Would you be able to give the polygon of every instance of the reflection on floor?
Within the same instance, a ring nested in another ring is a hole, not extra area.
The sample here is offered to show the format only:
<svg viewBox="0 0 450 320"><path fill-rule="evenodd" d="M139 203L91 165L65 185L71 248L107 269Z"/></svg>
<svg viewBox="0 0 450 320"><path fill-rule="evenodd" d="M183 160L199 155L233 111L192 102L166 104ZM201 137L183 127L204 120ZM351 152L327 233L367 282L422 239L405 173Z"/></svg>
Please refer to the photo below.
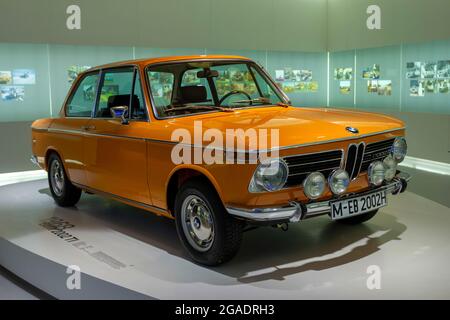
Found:
<svg viewBox="0 0 450 320"><path fill-rule="evenodd" d="M187 258L178 241L173 222L138 209L93 195L84 195L76 208L57 208L50 197L46 181L34 181L0 188L0 236L37 254L64 265L75 264L80 266L82 271L93 276L159 299L181 298L194 299L286 299L371 298L375 299L406 298L450 298L450 232L450 208L446 207L410 192L389 199L389 206L385 208L370 222L357 226L346 226L333 223L325 216L291 225L287 233L270 227L246 232L240 253L229 263L220 267L208 268L194 264ZM75 226L68 231L89 246L81 248L58 238L38 224L54 215ZM381 269L381 290L368 290L369 267L374 265ZM95 252L105 253L100 260Z"/></svg>

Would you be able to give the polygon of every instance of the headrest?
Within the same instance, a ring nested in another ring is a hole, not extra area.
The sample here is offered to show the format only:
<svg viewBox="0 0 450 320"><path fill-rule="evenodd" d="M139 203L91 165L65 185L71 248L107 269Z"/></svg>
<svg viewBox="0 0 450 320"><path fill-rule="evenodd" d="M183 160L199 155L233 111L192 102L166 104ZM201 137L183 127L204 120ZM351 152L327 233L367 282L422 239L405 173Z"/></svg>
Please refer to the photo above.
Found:
<svg viewBox="0 0 450 320"><path fill-rule="evenodd" d="M181 87L181 95L183 103L207 102L207 92L205 87L203 86L183 86L185 87Z"/></svg>
<svg viewBox="0 0 450 320"><path fill-rule="evenodd" d="M108 97L107 107L109 109L116 106L128 106L129 108L130 100L130 95L128 94L124 94L122 95L113 95Z"/></svg>

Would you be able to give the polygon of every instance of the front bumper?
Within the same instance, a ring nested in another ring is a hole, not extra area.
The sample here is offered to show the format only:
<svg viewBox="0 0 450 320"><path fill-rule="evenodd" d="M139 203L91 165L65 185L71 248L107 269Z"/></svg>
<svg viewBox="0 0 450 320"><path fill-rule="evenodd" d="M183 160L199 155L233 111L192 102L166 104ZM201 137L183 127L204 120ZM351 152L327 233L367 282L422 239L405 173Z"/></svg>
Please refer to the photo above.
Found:
<svg viewBox="0 0 450 320"><path fill-rule="evenodd" d="M332 199L324 201L305 204L293 201L287 205L282 207L273 207L248 209L232 207L227 207L226 209L230 214L242 219L257 223L269 223L273 224L285 222L297 222L301 220L322 215L331 213L331 202L337 200L336 198L332 198ZM384 191L395 195L405 191L408 181L412 178L408 173L398 172L392 181L382 186L359 193L351 193L339 198L339 200L356 196L360 196L377 191Z"/></svg>

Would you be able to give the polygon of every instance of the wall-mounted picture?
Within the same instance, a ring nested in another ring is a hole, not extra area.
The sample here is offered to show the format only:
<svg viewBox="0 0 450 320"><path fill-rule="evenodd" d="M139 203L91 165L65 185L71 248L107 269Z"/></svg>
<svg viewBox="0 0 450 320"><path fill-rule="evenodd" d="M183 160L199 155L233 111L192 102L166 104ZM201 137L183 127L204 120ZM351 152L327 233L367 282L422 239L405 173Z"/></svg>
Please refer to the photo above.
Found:
<svg viewBox="0 0 450 320"><path fill-rule="evenodd" d="M197 85L201 83L201 81L198 77L197 79L197 70L189 70L185 72L183 76L183 83L185 83L187 85Z"/></svg>
<svg viewBox="0 0 450 320"><path fill-rule="evenodd" d="M84 101L94 101L96 90L95 86L93 85L85 85L83 88L83 95Z"/></svg>
<svg viewBox="0 0 450 320"><path fill-rule="evenodd" d="M380 77L381 72L380 70L380 66L379 64L375 64L367 68L363 69L362 76L363 79L379 79Z"/></svg>
<svg viewBox="0 0 450 320"><path fill-rule="evenodd" d="M67 71L68 75L68 82L71 83L75 80L78 75L78 74L91 68L91 66L83 66L73 65L69 67L68 67Z"/></svg>
<svg viewBox="0 0 450 320"><path fill-rule="evenodd" d="M422 62L408 62L406 65L406 78L409 79L416 79L421 77L421 70Z"/></svg>
<svg viewBox="0 0 450 320"><path fill-rule="evenodd" d="M368 93L377 93L378 91L378 80L368 80L367 83L367 87Z"/></svg>
<svg viewBox="0 0 450 320"><path fill-rule="evenodd" d="M293 68L284 68L284 80L288 81L290 80L294 81L296 80L295 77L294 73L292 69Z"/></svg>
<svg viewBox="0 0 450 320"><path fill-rule="evenodd" d="M297 81L311 81L312 79L312 71L310 70L298 70L300 71L299 73L300 79Z"/></svg>
<svg viewBox="0 0 450 320"><path fill-rule="evenodd" d="M275 79L278 81L284 81L285 79L284 74L284 70L275 70Z"/></svg>
<svg viewBox="0 0 450 320"><path fill-rule="evenodd" d="M436 80L421 80L423 81L422 85L424 88L425 93L436 93L437 86L436 85Z"/></svg>
<svg viewBox="0 0 450 320"><path fill-rule="evenodd" d="M314 93L318 91L319 88L318 81L309 81L311 82L307 82L307 91Z"/></svg>
<svg viewBox="0 0 450 320"><path fill-rule="evenodd" d="M438 61L437 66L437 78L450 78L450 60L447 60L443 61Z"/></svg>
<svg viewBox="0 0 450 320"><path fill-rule="evenodd" d="M421 77L427 79L432 79L436 77L437 64L434 62L430 62L422 64L421 69Z"/></svg>
<svg viewBox="0 0 450 320"><path fill-rule="evenodd" d="M29 69L16 69L12 71L13 83L16 85L32 85L36 83L36 75L35 70Z"/></svg>
<svg viewBox="0 0 450 320"><path fill-rule="evenodd" d="M334 79L337 80L351 80L353 75L353 69L351 68L336 68L334 71Z"/></svg>
<svg viewBox="0 0 450 320"><path fill-rule="evenodd" d="M7 85L12 84L12 75L11 71L0 71L0 84L3 85Z"/></svg>
<svg viewBox="0 0 450 320"><path fill-rule="evenodd" d="M350 94L351 90L351 81L345 80L339 82L339 92L342 94Z"/></svg>
<svg viewBox="0 0 450 320"><path fill-rule="evenodd" d="M2 101L16 101L20 102L24 100L25 94L24 87L22 86L4 86L0 87L0 93Z"/></svg>
<svg viewBox="0 0 450 320"><path fill-rule="evenodd" d="M378 80L378 95L385 96L391 96L392 92L392 81L390 80Z"/></svg>
<svg viewBox="0 0 450 320"><path fill-rule="evenodd" d="M100 97L100 102L107 103L110 96L117 95L119 94L119 87L118 85L114 85L108 84L110 85L103 85L102 90Z"/></svg>
<svg viewBox="0 0 450 320"><path fill-rule="evenodd" d="M416 80L411 80L410 83L410 89L409 87L410 96L415 97L423 97L424 95L424 89L422 85L423 84L422 81Z"/></svg>
<svg viewBox="0 0 450 320"><path fill-rule="evenodd" d="M450 79L439 79L441 80L437 80L437 85L438 89L437 89L439 93L449 93L450 81Z"/></svg>
<svg viewBox="0 0 450 320"><path fill-rule="evenodd" d="M285 93L291 93L299 90L297 86L296 82L291 81L287 81L282 83L282 88Z"/></svg>

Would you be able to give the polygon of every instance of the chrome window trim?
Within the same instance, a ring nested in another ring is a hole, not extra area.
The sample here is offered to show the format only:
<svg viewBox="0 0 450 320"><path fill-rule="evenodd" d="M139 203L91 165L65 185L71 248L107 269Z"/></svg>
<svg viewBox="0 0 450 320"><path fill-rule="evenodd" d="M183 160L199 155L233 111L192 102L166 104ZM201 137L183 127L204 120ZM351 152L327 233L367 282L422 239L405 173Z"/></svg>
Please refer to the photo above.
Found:
<svg viewBox="0 0 450 320"><path fill-rule="evenodd" d="M77 79L72 85L63 103L60 113L61 118L70 119L94 119L94 113L97 108L98 103L97 98L99 94L100 82L102 78L103 74L103 70L108 70L120 68L125 68L129 67L134 68L136 74L141 78L141 74L139 64L135 63L121 65L108 67L94 67L87 70L81 73ZM78 88L79 83L84 76L92 73L97 73L99 77L99 83L97 87L96 98L95 104L92 111L90 117L68 117L66 112L67 104L75 89ZM129 119L129 121L151 122L147 103L145 97L146 94L143 85L144 85L142 81L140 81L141 90L144 98L143 104L146 111L146 115L147 119L145 120L133 119Z"/></svg>

